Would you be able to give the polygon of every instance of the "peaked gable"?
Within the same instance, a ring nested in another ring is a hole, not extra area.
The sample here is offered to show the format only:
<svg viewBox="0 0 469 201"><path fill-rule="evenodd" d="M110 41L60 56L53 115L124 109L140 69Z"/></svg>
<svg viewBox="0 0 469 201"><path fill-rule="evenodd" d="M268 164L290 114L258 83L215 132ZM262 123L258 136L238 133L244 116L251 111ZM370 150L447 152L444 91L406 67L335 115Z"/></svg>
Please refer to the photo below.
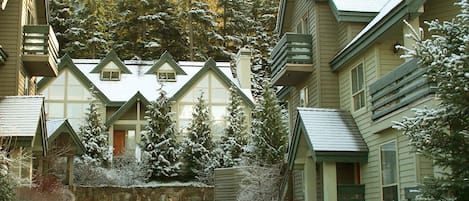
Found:
<svg viewBox="0 0 469 201"><path fill-rule="evenodd" d="M103 102L107 104L111 102L104 94L103 92L92 83L92 81L85 76L82 71L80 71L68 54L66 54L60 59L60 63L58 65L58 69L59 75L61 71L62 71L66 68L68 68L72 73L81 83L87 87L91 87L94 86L94 89L96 93L97 98L98 98ZM38 89L40 90L47 86L47 84L56 78L52 77L43 77L37 84Z"/></svg>
<svg viewBox="0 0 469 201"><path fill-rule="evenodd" d="M108 126L112 125L113 123L121 117L138 101L142 102L146 105L150 104L150 102L138 91L135 95L122 105L106 122L105 125Z"/></svg>
<svg viewBox="0 0 469 201"><path fill-rule="evenodd" d="M70 124L67 119L64 120L51 120L47 121L48 143L49 147L52 147L52 143L63 133L69 134L68 135L75 145L76 149L75 148L76 154L82 155L85 151L85 148L83 144L74 130Z"/></svg>
<svg viewBox="0 0 469 201"><path fill-rule="evenodd" d="M120 59L114 50L111 50L110 52L106 54L106 55L100 62L91 72L92 73L100 73L103 69L105 67L111 62L113 62L120 70L123 73L131 74L131 72Z"/></svg>
<svg viewBox="0 0 469 201"><path fill-rule="evenodd" d="M168 64L176 73L178 75L186 75L185 71L178 65L169 52L165 51L161 56L159 60L144 74L155 74L164 64Z"/></svg>
<svg viewBox="0 0 469 201"><path fill-rule="evenodd" d="M242 100L246 102L249 106L253 108L255 106L254 105L253 101L244 94L237 85L230 80L216 65L216 62L211 58L209 58L205 63L203 68L199 71L173 95L170 99L170 100L174 101L178 99L184 95L191 87L209 71L212 71L223 82L229 87L232 86L236 86L235 88L237 92L240 96Z"/></svg>

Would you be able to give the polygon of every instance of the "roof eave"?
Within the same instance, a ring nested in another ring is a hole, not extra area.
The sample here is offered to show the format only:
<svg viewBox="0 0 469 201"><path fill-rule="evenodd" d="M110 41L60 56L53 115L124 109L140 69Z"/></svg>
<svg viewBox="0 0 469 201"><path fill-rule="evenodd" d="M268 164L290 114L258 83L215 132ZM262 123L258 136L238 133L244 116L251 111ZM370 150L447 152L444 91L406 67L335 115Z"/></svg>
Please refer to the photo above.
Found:
<svg viewBox="0 0 469 201"><path fill-rule="evenodd" d="M415 13L418 8L423 4L425 0L419 0L411 1L405 0L407 1L403 1L390 12L381 20L374 26L368 31L359 38L349 45L335 56L330 62L330 66L333 72L337 72L343 68L345 64L369 47L379 38L382 34L396 23L406 16L411 13Z"/></svg>

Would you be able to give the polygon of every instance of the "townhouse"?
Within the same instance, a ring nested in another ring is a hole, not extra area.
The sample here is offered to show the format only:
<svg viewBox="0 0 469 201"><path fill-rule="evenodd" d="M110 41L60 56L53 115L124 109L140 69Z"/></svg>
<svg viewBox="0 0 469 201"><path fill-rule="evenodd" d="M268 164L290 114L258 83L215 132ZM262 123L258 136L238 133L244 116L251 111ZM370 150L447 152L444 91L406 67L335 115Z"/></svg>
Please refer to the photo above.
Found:
<svg viewBox="0 0 469 201"><path fill-rule="evenodd" d="M121 155L128 153L140 159L140 150L138 144L140 140L140 133L147 123L145 117L146 106L158 97L158 90L164 90L173 103L171 108L177 129L182 133L191 121L193 109L198 97L202 94L208 106L210 116L212 133L216 137L222 135L227 123L226 116L230 97L229 88L234 86L242 100L245 113L250 114L253 107L253 101L250 89L250 59L251 55L250 51L243 49L238 54L236 62L238 72L232 72L229 62L216 62L210 59L205 62L175 61L169 52L164 52L157 61L127 60L122 61L112 49L103 59L72 59L67 55L61 58L58 67L58 76L41 79L38 84L39 93L45 96L45 109L48 119L60 119L67 118L77 132L84 121L84 116L91 101L95 101L99 106L102 119L108 129L110 147L115 155ZM96 96L92 96L90 91L91 87L96 91ZM251 117L247 115L248 122Z"/></svg>
<svg viewBox="0 0 469 201"><path fill-rule="evenodd" d="M57 77L57 67L58 43L51 27L48 23L48 0L2 0L0 10L0 139L2 151L6 151L9 157L14 158L15 164L10 165L10 173L20 178L22 183L30 184L34 174L43 174L48 172L47 158L52 156L47 153L59 146L67 145L69 156L64 159L70 164L65 171L71 175L73 159L73 155L82 152L83 146L79 141L66 141L77 136L69 129L62 129L55 134L53 139L49 142L44 103L44 97L37 96L36 83L38 77ZM71 182L71 176L66 181ZM64 156L56 156L62 158Z"/></svg>
<svg viewBox="0 0 469 201"><path fill-rule="evenodd" d="M430 160L414 153L408 143L408 139L400 132L392 128L392 122L401 120L405 116L413 116L411 108L428 106L435 107L438 103L431 86L423 76L425 69L418 66L417 61L413 59L406 60L399 57L404 52L396 48L397 44L412 48L413 41L405 37L411 30L402 22L406 19L413 28L422 27L426 30L425 22L433 19L448 20L455 16L458 10L453 1L423 0L365 0L361 1L339 0L281 0L277 28L282 36L272 53L272 79L274 84L282 88L277 94L286 104L289 111L291 133L288 152L287 171L281 190L282 200L401 200L414 199L417 191L425 176L434 174L434 168Z"/></svg>

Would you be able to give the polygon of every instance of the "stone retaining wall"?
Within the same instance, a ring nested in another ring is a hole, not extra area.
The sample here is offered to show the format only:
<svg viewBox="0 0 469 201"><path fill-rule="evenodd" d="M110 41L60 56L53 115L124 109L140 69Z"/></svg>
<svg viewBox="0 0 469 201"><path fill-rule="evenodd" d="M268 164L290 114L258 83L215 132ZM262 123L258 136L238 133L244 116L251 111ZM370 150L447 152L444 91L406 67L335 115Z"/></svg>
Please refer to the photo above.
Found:
<svg viewBox="0 0 469 201"><path fill-rule="evenodd" d="M214 192L213 187L202 187L184 186L180 187L176 186L142 187L93 187L73 186L71 189L75 196L77 201L214 201Z"/></svg>

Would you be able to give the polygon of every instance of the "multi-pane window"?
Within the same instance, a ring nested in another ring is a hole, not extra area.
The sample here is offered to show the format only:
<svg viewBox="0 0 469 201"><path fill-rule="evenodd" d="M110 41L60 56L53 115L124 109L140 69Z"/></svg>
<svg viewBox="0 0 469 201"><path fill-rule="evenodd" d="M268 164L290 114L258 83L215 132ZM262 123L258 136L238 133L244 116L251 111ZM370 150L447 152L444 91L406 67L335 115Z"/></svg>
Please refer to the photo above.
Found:
<svg viewBox="0 0 469 201"><path fill-rule="evenodd" d="M381 167L382 185L382 189L383 201L393 201L398 200L398 196L397 167L397 159L396 144L396 140L388 143L381 145L380 150Z"/></svg>
<svg viewBox="0 0 469 201"><path fill-rule="evenodd" d="M365 86L364 79L364 69L363 64L359 64L359 65L352 69L351 73L352 87L352 91L353 103L354 111L358 110L364 107L365 105L365 89L364 91Z"/></svg>
<svg viewBox="0 0 469 201"><path fill-rule="evenodd" d="M189 124L192 118L192 113L193 109L197 102L197 98L203 93L203 97L208 107L210 115L210 120L212 132L215 137L220 136L223 132L223 130L226 126L226 109L228 105L229 101L229 93L227 87L213 74L208 74L197 83L195 85L184 97L180 100L178 108L178 127L184 131Z"/></svg>
<svg viewBox="0 0 469 201"><path fill-rule="evenodd" d="M81 124L83 123L84 117L90 102L92 100L92 96L86 87L82 85L74 75L68 70L64 70L60 75L45 88L40 93L45 96L45 108L48 119L62 119L67 118L70 123L74 129L78 129Z"/></svg>
<svg viewBox="0 0 469 201"><path fill-rule="evenodd" d="M159 72L157 73L158 79L159 81L163 81L163 82L167 81L171 81L175 82L176 80L176 73L174 72Z"/></svg>
<svg viewBox="0 0 469 201"><path fill-rule="evenodd" d="M306 107L308 104L308 87L305 87L301 89L300 92L300 107Z"/></svg>
<svg viewBox="0 0 469 201"><path fill-rule="evenodd" d="M101 80L120 80L120 71L118 70L103 70L101 73Z"/></svg>

